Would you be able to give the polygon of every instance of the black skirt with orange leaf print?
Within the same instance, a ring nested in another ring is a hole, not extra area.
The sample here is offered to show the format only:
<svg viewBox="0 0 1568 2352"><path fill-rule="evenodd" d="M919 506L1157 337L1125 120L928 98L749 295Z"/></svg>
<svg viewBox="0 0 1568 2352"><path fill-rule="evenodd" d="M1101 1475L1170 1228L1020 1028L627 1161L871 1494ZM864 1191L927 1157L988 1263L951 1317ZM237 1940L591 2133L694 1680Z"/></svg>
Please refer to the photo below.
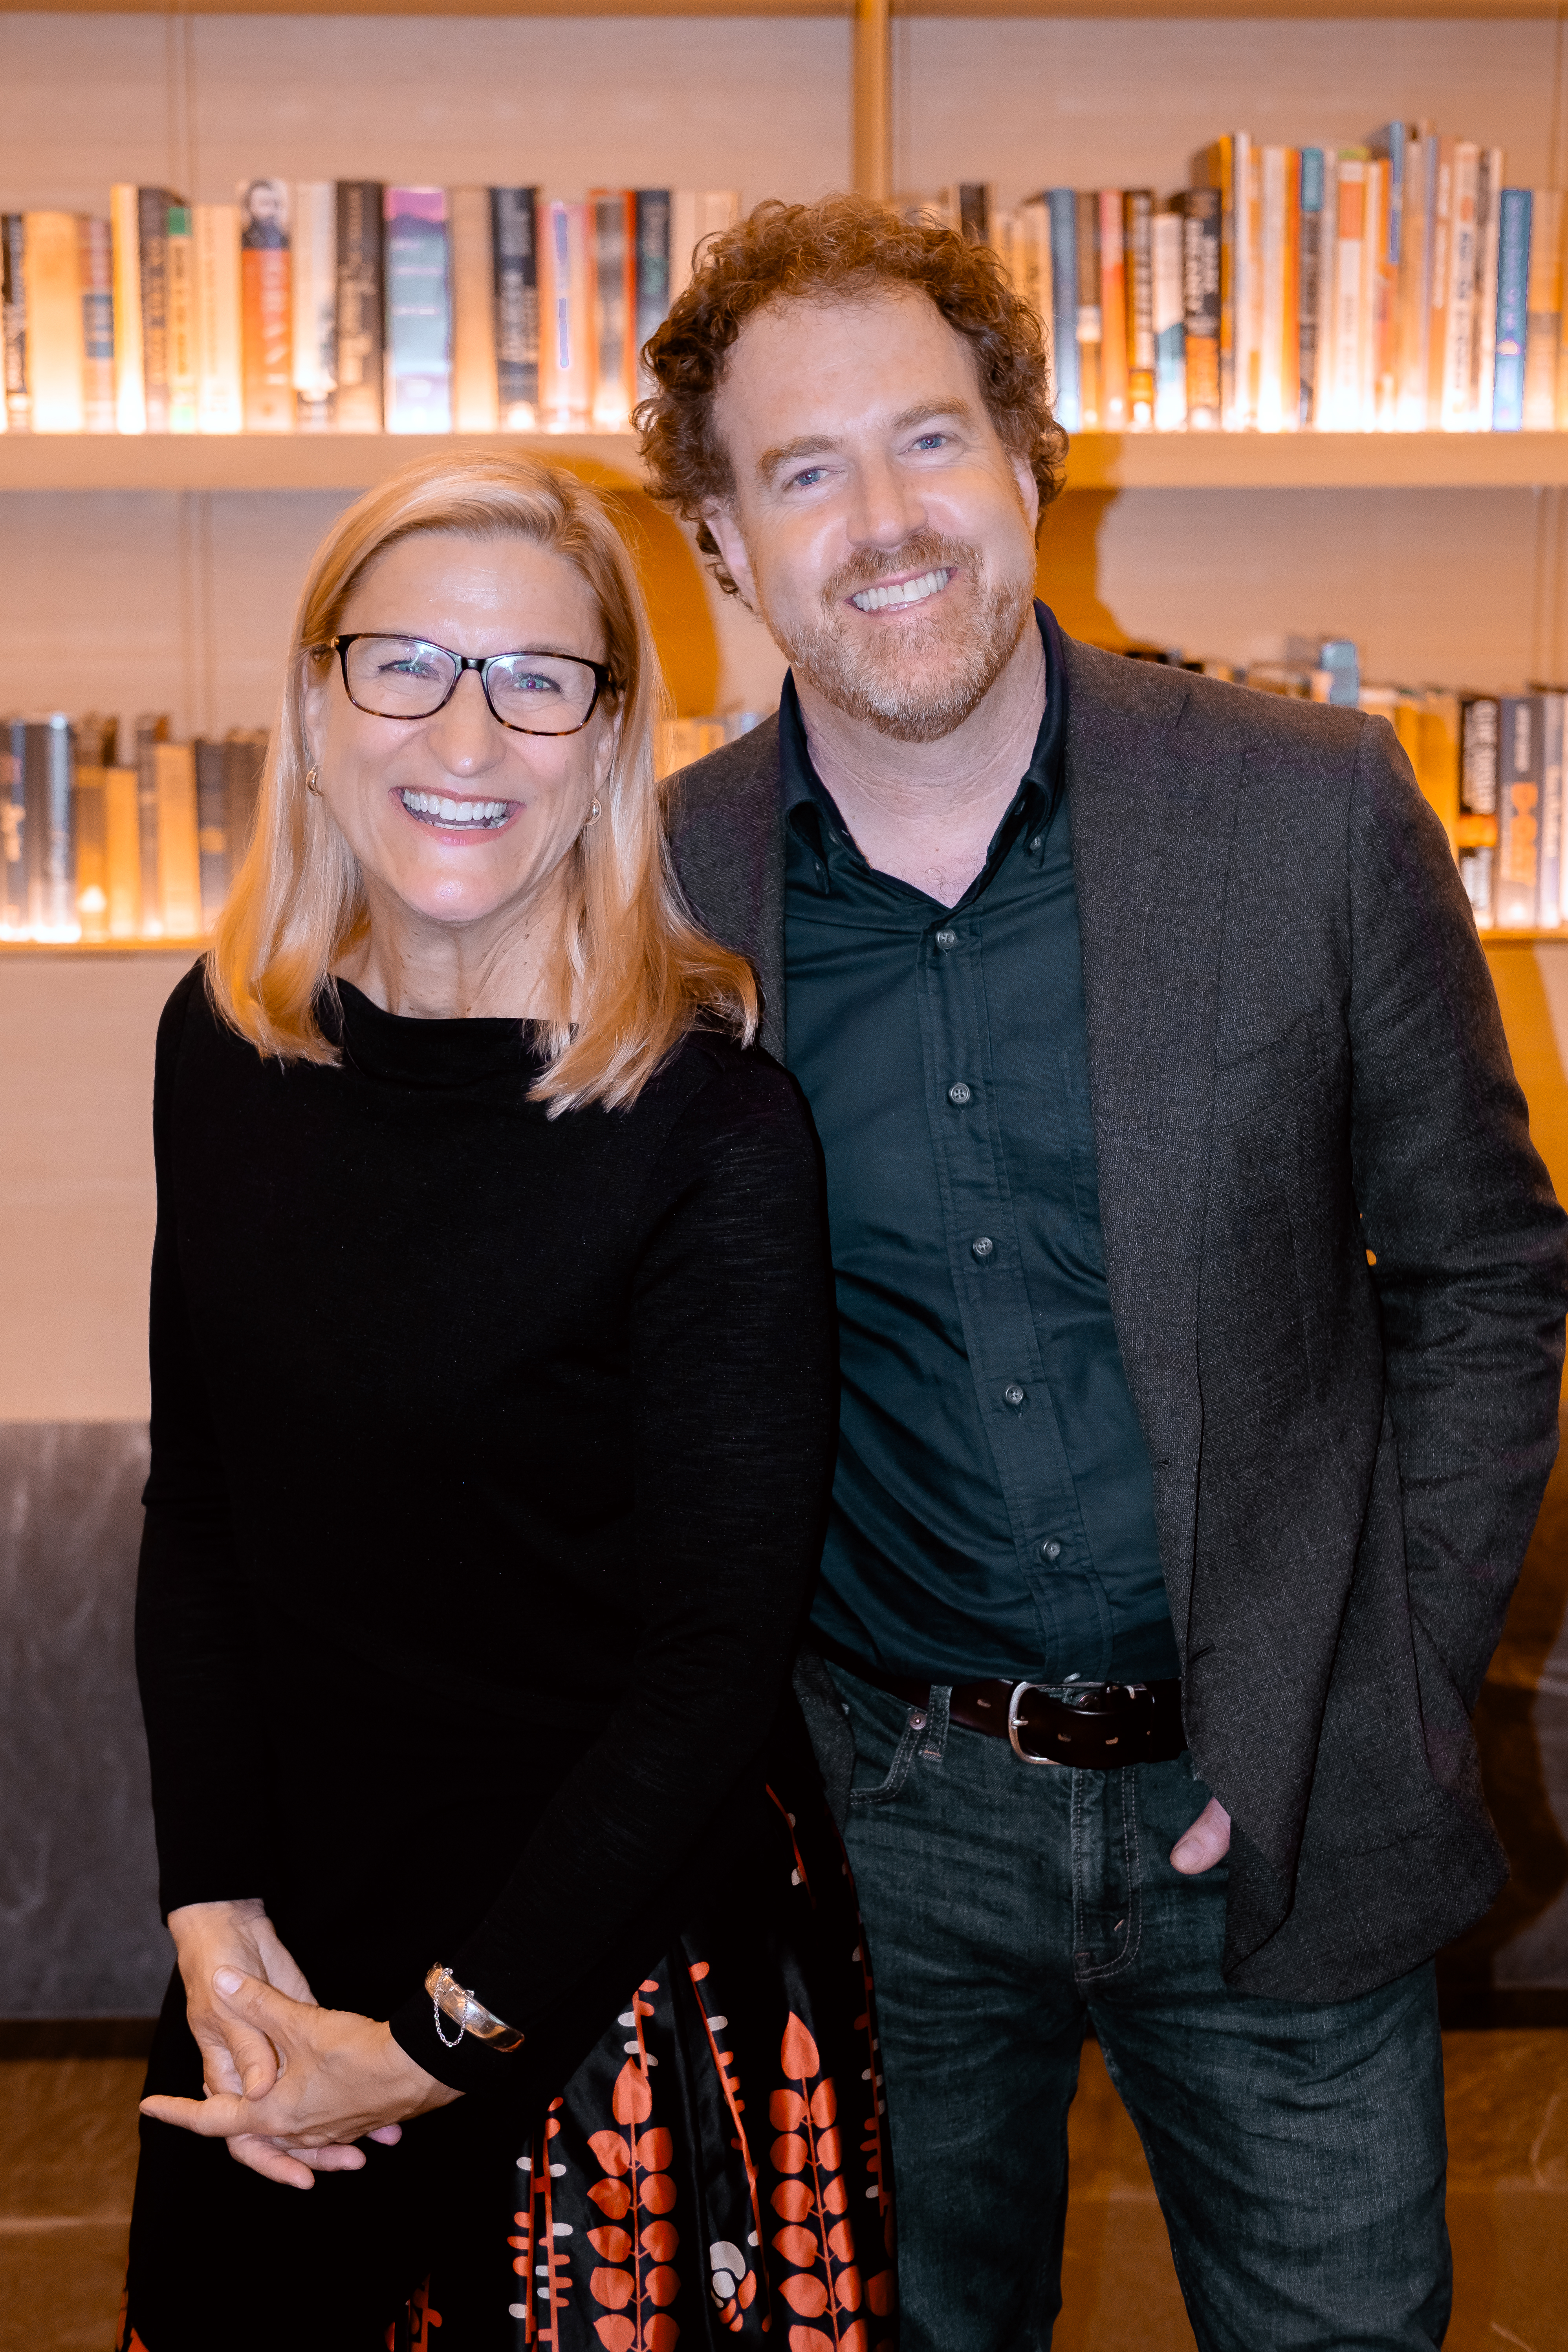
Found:
<svg viewBox="0 0 1568 2352"><path fill-rule="evenodd" d="M832 1819L816 1791L791 1814L769 1790L776 1900L765 1916L727 1916L722 1890L631 1995L623 2011L533 2126L498 2196L492 2267L436 2265L387 2340L389 2352L458 2352L468 2343L510 2344L514 2352L694 2352L764 2340L787 2352L895 2352L897 2329L891 2179L870 1972L848 1866Z"/></svg>

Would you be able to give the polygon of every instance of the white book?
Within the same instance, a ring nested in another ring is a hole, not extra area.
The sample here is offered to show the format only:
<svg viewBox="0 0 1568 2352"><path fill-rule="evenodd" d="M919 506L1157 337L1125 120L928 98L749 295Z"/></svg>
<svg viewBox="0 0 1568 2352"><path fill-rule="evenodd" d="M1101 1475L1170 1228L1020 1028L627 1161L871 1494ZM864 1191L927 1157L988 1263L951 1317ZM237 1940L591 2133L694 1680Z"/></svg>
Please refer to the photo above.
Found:
<svg viewBox="0 0 1568 2352"><path fill-rule="evenodd" d="M1041 320L1048 357L1054 299L1050 235L1049 205L1037 199L1023 205L1016 215L1016 247L1021 292Z"/></svg>
<svg viewBox="0 0 1568 2352"><path fill-rule="evenodd" d="M80 432L84 422L83 393L85 363L78 224L74 214L42 210L25 215L24 261L27 372L35 433Z"/></svg>
<svg viewBox="0 0 1568 2352"><path fill-rule="evenodd" d="M243 426L239 215L237 205L221 204L193 206L195 298L197 430L203 434L237 434Z"/></svg>
<svg viewBox="0 0 1568 2352"><path fill-rule="evenodd" d="M333 397L336 388L336 183L297 183L293 191L291 226L292 373L297 425L303 429L330 429L333 422Z"/></svg>
<svg viewBox="0 0 1568 2352"><path fill-rule="evenodd" d="M1359 429L1362 375L1363 266L1366 202L1366 164L1357 158L1337 158L1338 199L1333 277L1334 289L1331 346L1333 405L1328 421L1331 429L1352 431Z"/></svg>
<svg viewBox="0 0 1568 2352"><path fill-rule="evenodd" d="M671 196L669 293L672 303L690 279L697 248L706 236L731 226L739 217L740 201L738 191L674 191Z"/></svg>
<svg viewBox="0 0 1568 2352"><path fill-rule="evenodd" d="M1152 303L1156 378L1154 423L1157 431L1184 430L1187 420L1184 340L1184 220L1179 213L1155 213L1152 221Z"/></svg>
<svg viewBox="0 0 1568 2352"><path fill-rule="evenodd" d="M1358 430L1371 432L1377 427L1377 375L1379 347L1377 334L1384 241L1386 232L1389 164L1385 159L1373 159L1366 163L1362 257L1359 331L1360 368L1355 405Z"/></svg>
<svg viewBox="0 0 1568 2352"><path fill-rule="evenodd" d="M1257 425L1261 431L1276 433L1296 425L1296 415L1286 415L1284 394L1284 345L1288 304L1287 267L1289 247L1288 223L1291 152L1282 146L1268 145L1259 151L1260 188L1259 277L1259 343Z"/></svg>
<svg viewBox="0 0 1568 2352"><path fill-rule="evenodd" d="M135 184L117 184L110 188L110 216L112 252L116 428L120 434L141 435L147 430L141 294L139 193Z"/></svg>
<svg viewBox="0 0 1568 2352"><path fill-rule="evenodd" d="M1448 244L1448 283L1439 424L1444 431L1467 431L1471 428L1474 397L1478 211L1480 150L1475 142L1461 140L1455 144Z"/></svg>

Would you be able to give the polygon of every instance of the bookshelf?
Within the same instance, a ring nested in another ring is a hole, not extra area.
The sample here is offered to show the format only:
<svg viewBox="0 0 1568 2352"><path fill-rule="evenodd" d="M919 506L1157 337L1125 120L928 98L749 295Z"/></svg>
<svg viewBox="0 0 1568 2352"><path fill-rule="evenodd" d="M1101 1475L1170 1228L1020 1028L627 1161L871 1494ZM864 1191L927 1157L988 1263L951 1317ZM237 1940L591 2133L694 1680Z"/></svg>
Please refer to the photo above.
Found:
<svg viewBox="0 0 1568 2352"><path fill-rule="evenodd" d="M637 479L640 471L631 434L401 436L321 434L216 436L0 435L0 492L362 490L416 457L480 448L531 449L617 482ZM1568 487L1568 434L1082 434L1073 436L1068 461L1067 491L1158 489L1419 489L1561 488Z"/></svg>

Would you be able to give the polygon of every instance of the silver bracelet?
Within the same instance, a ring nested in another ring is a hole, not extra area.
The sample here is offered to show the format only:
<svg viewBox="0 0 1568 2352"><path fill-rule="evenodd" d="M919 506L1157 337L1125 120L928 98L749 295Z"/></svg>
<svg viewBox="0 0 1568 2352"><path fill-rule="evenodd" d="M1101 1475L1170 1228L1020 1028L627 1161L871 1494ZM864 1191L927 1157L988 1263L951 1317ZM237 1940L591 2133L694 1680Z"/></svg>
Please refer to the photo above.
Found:
<svg viewBox="0 0 1568 2352"><path fill-rule="evenodd" d="M474 1995L458 1984L449 1967L434 1963L425 1979L425 1990L431 1995L437 2034L445 2048L457 2049L465 2031L501 2052L510 2052L523 2045L524 2032L509 2026L482 2005ZM458 2032L449 2042L442 2028L443 2016L458 2025Z"/></svg>

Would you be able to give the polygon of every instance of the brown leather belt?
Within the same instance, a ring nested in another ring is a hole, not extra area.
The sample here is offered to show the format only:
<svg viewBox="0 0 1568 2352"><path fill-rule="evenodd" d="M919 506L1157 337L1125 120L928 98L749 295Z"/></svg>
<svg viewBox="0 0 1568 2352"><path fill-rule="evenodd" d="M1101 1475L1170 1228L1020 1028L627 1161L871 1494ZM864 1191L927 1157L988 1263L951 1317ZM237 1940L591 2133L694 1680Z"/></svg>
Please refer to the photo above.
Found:
<svg viewBox="0 0 1568 2352"><path fill-rule="evenodd" d="M987 1680L952 1685L949 1704L950 1722L1007 1739L1025 1763L1063 1763L1079 1769L1112 1769L1134 1763L1172 1760L1186 1748L1177 1680L1130 1685L1097 1684L1056 1685ZM838 1661L847 1671L925 1713L930 1709L931 1685L918 1679L889 1675L840 1653Z"/></svg>

